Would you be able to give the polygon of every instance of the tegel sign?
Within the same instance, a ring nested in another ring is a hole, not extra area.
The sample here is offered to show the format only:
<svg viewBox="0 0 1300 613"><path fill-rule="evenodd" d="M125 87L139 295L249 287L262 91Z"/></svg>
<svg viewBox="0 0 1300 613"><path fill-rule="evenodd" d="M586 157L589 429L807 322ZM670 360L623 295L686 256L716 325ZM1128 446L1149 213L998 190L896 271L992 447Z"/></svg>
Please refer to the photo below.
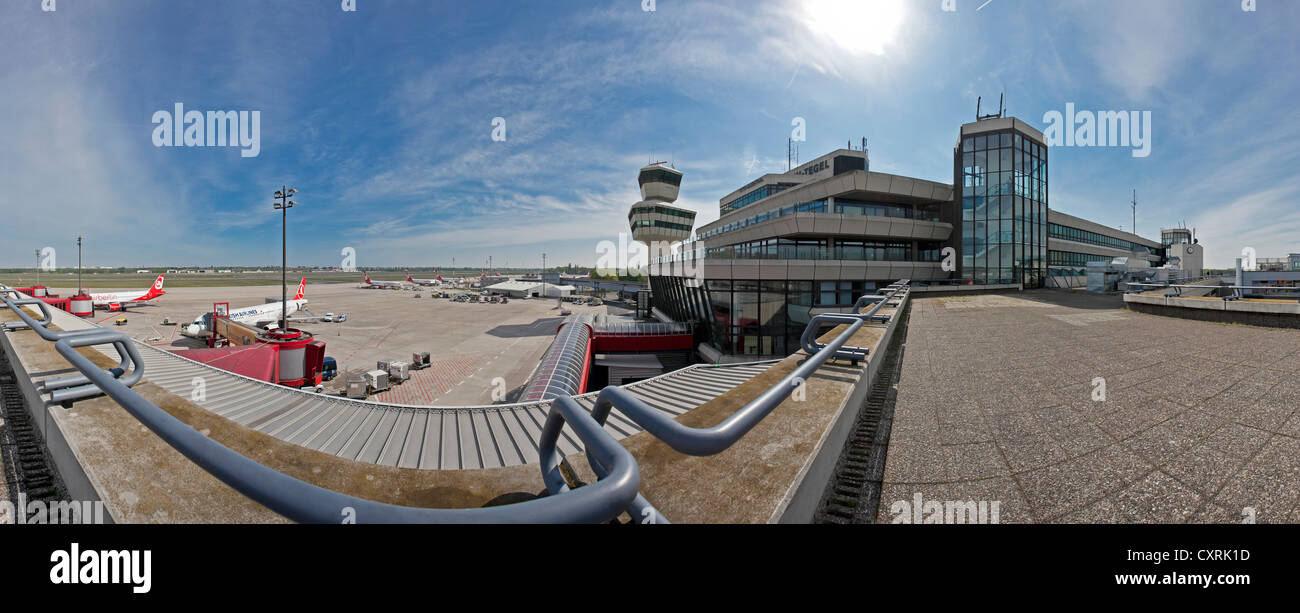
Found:
<svg viewBox="0 0 1300 613"><path fill-rule="evenodd" d="M823 160L795 172L793 174L812 175L830 168L829 160Z"/></svg>

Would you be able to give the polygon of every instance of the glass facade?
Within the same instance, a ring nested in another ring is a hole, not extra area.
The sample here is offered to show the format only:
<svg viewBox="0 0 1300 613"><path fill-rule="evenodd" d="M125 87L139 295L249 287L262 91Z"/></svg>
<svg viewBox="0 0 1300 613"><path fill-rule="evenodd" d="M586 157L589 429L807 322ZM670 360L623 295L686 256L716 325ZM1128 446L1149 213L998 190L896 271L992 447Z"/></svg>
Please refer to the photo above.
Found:
<svg viewBox="0 0 1300 613"><path fill-rule="evenodd" d="M920 261L933 262L940 261L942 243L935 241L920 241L914 251L912 241L846 240L823 238L793 239L772 238L706 249L705 259L781 259L879 261L902 262Z"/></svg>
<svg viewBox="0 0 1300 613"><path fill-rule="evenodd" d="M639 185L644 185L650 182L660 182L675 186L680 186L682 175L681 173L659 168L642 171L638 177Z"/></svg>
<svg viewBox="0 0 1300 613"><path fill-rule="evenodd" d="M681 218L687 223L693 222L696 214L692 211L687 211L669 207L645 205L646 206L633 206L628 214L629 219L638 214L648 214L652 213L666 215Z"/></svg>
<svg viewBox="0 0 1300 613"><path fill-rule="evenodd" d="M1063 266L1085 268L1089 262L1100 261L1110 262L1115 257L1109 255L1093 254L1063 251L1051 250L1049 253L1049 266Z"/></svg>
<svg viewBox="0 0 1300 613"><path fill-rule="evenodd" d="M1073 227L1052 223L1049 227L1049 237L1059 239L1119 249L1132 252L1151 251L1150 247L1129 241Z"/></svg>
<svg viewBox="0 0 1300 613"><path fill-rule="evenodd" d="M878 288L875 282L838 280L816 281L773 281L714 279L701 282L680 277L652 276L650 282L655 307L677 320L706 322L696 330L700 335L696 342L709 342L725 353L756 356L784 356L797 351L800 337L816 308L818 312L840 310L852 306L858 297Z"/></svg>
<svg viewBox="0 0 1300 613"><path fill-rule="evenodd" d="M678 230L686 232L690 232L693 228L693 224L681 224L659 220L644 220L642 221L635 221L630 224L632 230L644 227L654 227Z"/></svg>
<svg viewBox="0 0 1300 613"><path fill-rule="evenodd" d="M1040 287L1047 268L1047 246L1048 172L1046 147L1011 130L964 137L959 148L957 169L961 179L956 181L961 205L961 264L959 277L972 279L977 283L1024 283L1026 287Z"/></svg>
<svg viewBox="0 0 1300 613"><path fill-rule="evenodd" d="M862 215L912 219L937 222L942 221L940 203L921 204L917 205L867 202L848 199L834 198L832 207L826 199L794 204L756 214L698 234L701 239L728 233L755 224L797 213L831 213L851 215Z"/></svg>
<svg viewBox="0 0 1300 613"><path fill-rule="evenodd" d="M799 339L810 320L812 308L829 308L850 307L857 298L875 287L875 283L859 281L788 281L710 280L706 282L709 303L711 307L712 338L718 348L727 353L758 356L787 355L798 350Z"/></svg>
<svg viewBox="0 0 1300 613"><path fill-rule="evenodd" d="M720 205L720 214L724 215L734 210L738 209L785 190L797 184L790 183L778 183L780 184L766 185L762 186L748 193L725 205Z"/></svg>

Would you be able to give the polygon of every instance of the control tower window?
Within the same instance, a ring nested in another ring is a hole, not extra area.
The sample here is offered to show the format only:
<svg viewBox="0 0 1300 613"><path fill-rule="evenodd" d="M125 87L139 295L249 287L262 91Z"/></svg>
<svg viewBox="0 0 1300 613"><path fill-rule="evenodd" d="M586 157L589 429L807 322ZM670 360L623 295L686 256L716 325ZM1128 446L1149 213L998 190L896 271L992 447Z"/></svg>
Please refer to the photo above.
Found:
<svg viewBox="0 0 1300 613"><path fill-rule="evenodd" d="M653 169L651 170L643 171L638 178L640 186L651 182L657 182L666 183L675 186L680 186L682 175L662 169Z"/></svg>

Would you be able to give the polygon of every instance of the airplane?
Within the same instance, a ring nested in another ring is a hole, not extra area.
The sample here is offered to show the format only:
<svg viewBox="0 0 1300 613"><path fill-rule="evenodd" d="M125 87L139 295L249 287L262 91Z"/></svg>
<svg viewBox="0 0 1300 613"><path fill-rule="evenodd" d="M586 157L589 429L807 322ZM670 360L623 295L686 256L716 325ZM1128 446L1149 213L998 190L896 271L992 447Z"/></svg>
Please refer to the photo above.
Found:
<svg viewBox="0 0 1300 613"><path fill-rule="evenodd" d="M153 284L148 290L135 292L90 294L93 307L105 308L111 311L125 310L128 303L143 303L148 302L166 293L163 289L166 274L160 274Z"/></svg>
<svg viewBox="0 0 1300 613"><path fill-rule="evenodd" d="M369 278L368 273L364 273L364 282L367 288L378 288L385 289L389 288L396 289L401 289L403 286L402 282L398 281L373 281Z"/></svg>
<svg viewBox="0 0 1300 613"><path fill-rule="evenodd" d="M440 282L453 284L454 285L458 285L465 282L467 280L463 277L451 277L444 279L439 273L436 277L436 280Z"/></svg>
<svg viewBox="0 0 1300 613"><path fill-rule="evenodd" d="M415 285L428 286L439 285L443 282L439 279L413 279L408 270L408 275L406 281Z"/></svg>
<svg viewBox="0 0 1300 613"><path fill-rule="evenodd" d="M238 309L232 309L229 314L230 320L252 327L269 329L278 328L278 321L282 313L282 305L287 306L287 314L291 315L302 309L309 302L305 298L305 290L306 280L304 276L295 295L290 301L269 303ZM188 326L179 331L184 337L201 338L210 335L212 330L212 313L208 312L198 317ZM300 321L313 318L289 318L289 321Z"/></svg>

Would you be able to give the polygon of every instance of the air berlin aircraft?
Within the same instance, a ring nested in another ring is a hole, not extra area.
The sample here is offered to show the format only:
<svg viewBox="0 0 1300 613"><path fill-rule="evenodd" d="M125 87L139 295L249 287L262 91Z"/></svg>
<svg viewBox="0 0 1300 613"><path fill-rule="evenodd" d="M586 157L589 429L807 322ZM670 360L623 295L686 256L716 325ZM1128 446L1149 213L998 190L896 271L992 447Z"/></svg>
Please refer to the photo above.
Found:
<svg viewBox="0 0 1300 613"><path fill-rule="evenodd" d="M165 294L163 290L165 275L160 274L153 284L148 290L136 292L90 294L93 307L106 308L111 311L124 310L128 304L145 303Z"/></svg>
<svg viewBox="0 0 1300 613"><path fill-rule="evenodd" d="M293 315L304 307L309 302L305 297L305 291L306 281L304 277L301 281L295 296L287 302L278 302L262 304L239 309L232 309L228 315L231 320L254 328L267 327L278 327L278 321L282 313L287 311L287 315ZM197 317L192 324L180 331L183 336L199 338L209 335L212 329L212 313L209 312ZM291 322L300 318L290 318Z"/></svg>
<svg viewBox="0 0 1300 613"><path fill-rule="evenodd" d="M413 284L424 286L430 286L442 283L441 282L440 279L416 279L412 278L408 270L408 276L406 281Z"/></svg>
<svg viewBox="0 0 1300 613"><path fill-rule="evenodd" d="M390 288L399 289L404 285L399 281L373 281L369 278L368 273L364 273L364 282L367 287L374 288Z"/></svg>

